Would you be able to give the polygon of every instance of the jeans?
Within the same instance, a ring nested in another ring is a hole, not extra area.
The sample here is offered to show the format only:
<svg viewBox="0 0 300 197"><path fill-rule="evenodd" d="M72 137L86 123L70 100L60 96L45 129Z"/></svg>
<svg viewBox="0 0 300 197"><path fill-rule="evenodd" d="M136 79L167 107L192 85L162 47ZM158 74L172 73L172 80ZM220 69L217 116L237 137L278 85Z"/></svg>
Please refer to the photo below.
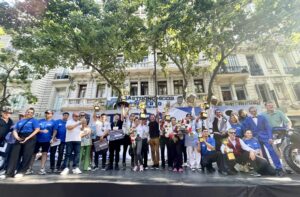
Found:
<svg viewBox="0 0 300 197"><path fill-rule="evenodd" d="M135 166L141 165L143 164L142 157L142 141L143 140L139 139L135 141L135 145L131 145L133 146L134 160Z"/></svg>
<svg viewBox="0 0 300 197"><path fill-rule="evenodd" d="M167 145L167 156L168 154L168 148L167 144L169 140L169 139L163 136L160 137L160 141L161 157L161 165L164 169L165 165L165 148Z"/></svg>
<svg viewBox="0 0 300 197"><path fill-rule="evenodd" d="M70 161L72 157L72 153L74 153L73 164L73 168L75 168L79 167L80 154L81 142L79 141L72 141L70 142L66 142L66 153L64 162L64 166L70 168Z"/></svg>
<svg viewBox="0 0 300 197"><path fill-rule="evenodd" d="M61 144L57 146L54 146L50 148L50 169L53 170L55 169L55 155L57 151L58 148L58 156L56 165L56 169L58 169L59 170L64 168L66 166L61 166L62 161L63 157L63 155L66 144L65 142L61 142Z"/></svg>

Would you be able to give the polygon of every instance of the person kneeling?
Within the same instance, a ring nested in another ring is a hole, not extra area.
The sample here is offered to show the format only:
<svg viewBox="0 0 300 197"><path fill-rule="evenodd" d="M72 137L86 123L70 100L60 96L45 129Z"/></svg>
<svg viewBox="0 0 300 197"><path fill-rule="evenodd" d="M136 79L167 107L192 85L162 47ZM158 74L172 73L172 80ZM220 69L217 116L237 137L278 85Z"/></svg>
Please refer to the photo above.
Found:
<svg viewBox="0 0 300 197"><path fill-rule="evenodd" d="M244 165L249 162L252 167L253 167L255 172L252 174L255 176L262 176L259 174L268 175L275 175L275 171L268 163L264 158L260 157L255 154L255 150L246 145L242 139L236 137L235 134L235 130L233 129L229 129L228 131L228 135L229 135L228 139L224 141L221 147L221 152L226 155L225 160L229 169L230 174L235 174L237 173L234 167L236 163Z"/></svg>
<svg viewBox="0 0 300 197"><path fill-rule="evenodd" d="M226 171L225 170L222 156L221 152L215 150L215 143L216 145L215 139L209 136L209 131L206 129L204 129L202 133L202 138L201 136L200 141L198 144L198 150L201 154L202 159L201 162L203 170L203 172L205 167L210 174L216 170L212 167L212 165L213 162L217 162L218 169L219 173L226 175L227 175Z"/></svg>

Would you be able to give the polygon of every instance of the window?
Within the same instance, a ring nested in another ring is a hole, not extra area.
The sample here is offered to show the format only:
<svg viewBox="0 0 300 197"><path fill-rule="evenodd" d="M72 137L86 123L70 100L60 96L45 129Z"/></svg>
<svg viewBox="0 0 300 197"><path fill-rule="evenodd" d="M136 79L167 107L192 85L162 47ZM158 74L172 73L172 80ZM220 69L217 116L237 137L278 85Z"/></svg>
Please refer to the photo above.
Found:
<svg viewBox="0 0 300 197"><path fill-rule="evenodd" d="M195 93L204 93L204 88L203 79L195 79L194 81Z"/></svg>
<svg viewBox="0 0 300 197"><path fill-rule="evenodd" d="M133 96L137 96L138 94L138 83L136 82L131 82L130 85L130 95Z"/></svg>
<svg viewBox="0 0 300 197"><path fill-rule="evenodd" d="M149 95L149 93L148 82L141 82L141 95Z"/></svg>
<svg viewBox="0 0 300 197"><path fill-rule="evenodd" d="M277 63L273 54L271 53L266 53L265 55L264 53L264 58L268 69L277 69L278 67Z"/></svg>
<svg viewBox="0 0 300 197"><path fill-rule="evenodd" d="M257 92L260 98L263 102L266 102L273 99L271 99L270 91L268 86L265 85L267 84L258 84L256 85L255 85Z"/></svg>
<svg viewBox="0 0 300 197"><path fill-rule="evenodd" d="M9 101L10 104L12 108L16 110L20 110L24 108L27 103L27 100L23 95L19 94L17 95L15 95L11 96L11 97Z"/></svg>
<svg viewBox="0 0 300 197"><path fill-rule="evenodd" d="M224 101L232 100L232 94L230 86L222 86L221 89L223 100Z"/></svg>
<svg viewBox="0 0 300 197"><path fill-rule="evenodd" d="M293 87L296 97L297 101L300 101L300 83L298 83L293 86Z"/></svg>
<svg viewBox="0 0 300 197"><path fill-rule="evenodd" d="M85 84L83 85L79 85L78 99L79 98L84 98L86 93L87 85Z"/></svg>
<svg viewBox="0 0 300 197"><path fill-rule="evenodd" d="M118 97L119 95L118 91L116 89L112 87L112 90L111 97Z"/></svg>
<svg viewBox="0 0 300 197"><path fill-rule="evenodd" d="M246 57L247 61L250 68L250 72L252 76L256 76L263 75L263 72L261 68L256 61L255 56L253 55L249 55L247 56Z"/></svg>
<svg viewBox="0 0 300 197"><path fill-rule="evenodd" d="M245 86L243 85L235 85L235 89L237 98L237 100L246 100L246 95Z"/></svg>
<svg viewBox="0 0 300 197"><path fill-rule="evenodd" d="M60 111L61 107L63 103L64 97L60 95L58 95L55 99L55 101L53 109L56 111Z"/></svg>
<svg viewBox="0 0 300 197"><path fill-rule="evenodd" d="M174 94L177 95L182 95L183 93L183 80L175 80L173 81L174 87Z"/></svg>
<svg viewBox="0 0 300 197"><path fill-rule="evenodd" d="M105 97L105 95L106 85L104 84L98 84L97 87L96 98L101 98Z"/></svg>
<svg viewBox="0 0 300 197"><path fill-rule="evenodd" d="M167 95L168 94L167 89L167 82L165 81L159 81L158 83L157 81L158 89L158 95Z"/></svg>
<svg viewBox="0 0 300 197"><path fill-rule="evenodd" d="M231 55L227 57L228 62L228 66L231 67L239 67L239 63L236 55Z"/></svg>
<svg viewBox="0 0 300 197"><path fill-rule="evenodd" d="M279 83L275 83L274 85L273 83L274 89L275 91L278 98L278 99L283 100L285 99L285 93L283 84Z"/></svg>

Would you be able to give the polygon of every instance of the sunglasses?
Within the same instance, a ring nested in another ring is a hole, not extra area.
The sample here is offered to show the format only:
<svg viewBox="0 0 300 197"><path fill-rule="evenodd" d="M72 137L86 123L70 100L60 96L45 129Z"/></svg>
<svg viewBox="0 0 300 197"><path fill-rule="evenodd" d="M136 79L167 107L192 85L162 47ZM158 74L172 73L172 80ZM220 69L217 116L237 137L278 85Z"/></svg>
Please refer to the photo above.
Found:
<svg viewBox="0 0 300 197"><path fill-rule="evenodd" d="M236 133L229 132L228 134L231 134L236 135Z"/></svg>
<svg viewBox="0 0 300 197"><path fill-rule="evenodd" d="M74 117L79 117L79 115L74 115Z"/></svg>

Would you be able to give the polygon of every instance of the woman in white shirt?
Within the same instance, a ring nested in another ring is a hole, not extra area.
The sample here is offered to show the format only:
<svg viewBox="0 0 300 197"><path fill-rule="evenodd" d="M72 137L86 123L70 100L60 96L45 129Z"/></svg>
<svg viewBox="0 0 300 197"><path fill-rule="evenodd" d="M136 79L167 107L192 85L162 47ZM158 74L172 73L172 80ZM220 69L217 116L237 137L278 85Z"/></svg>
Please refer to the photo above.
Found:
<svg viewBox="0 0 300 197"><path fill-rule="evenodd" d="M83 121L82 119L81 134L80 132L81 140L80 158L80 165L81 167L84 171L91 170L90 165L91 159L90 154L92 142L91 137L91 131L90 127L88 127L86 118Z"/></svg>
<svg viewBox="0 0 300 197"><path fill-rule="evenodd" d="M142 155L142 138L144 134L145 130L143 126L142 121L137 118L135 118L133 126L130 130L131 135L130 133L132 143L132 147L134 155L134 165L133 171L142 171L144 170L143 166Z"/></svg>

